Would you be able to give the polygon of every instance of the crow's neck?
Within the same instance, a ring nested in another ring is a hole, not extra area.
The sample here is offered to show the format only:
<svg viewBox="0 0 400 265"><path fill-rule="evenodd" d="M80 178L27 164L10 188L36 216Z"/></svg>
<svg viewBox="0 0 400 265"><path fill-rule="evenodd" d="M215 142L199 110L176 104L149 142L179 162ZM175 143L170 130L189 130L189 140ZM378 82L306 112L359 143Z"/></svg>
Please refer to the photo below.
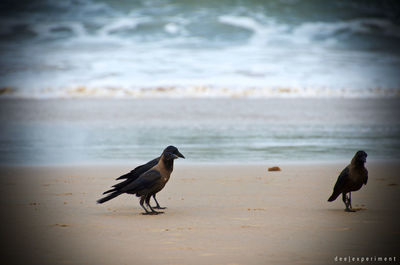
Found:
<svg viewBox="0 0 400 265"><path fill-rule="evenodd" d="M355 166L353 167L361 168L359 167L364 167L364 162L363 161L359 161L355 159L352 161L352 164Z"/></svg>
<svg viewBox="0 0 400 265"><path fill-rule="evenodd" d="M163 163L166 170L172 172L173 168L174 159L173 161L173 159L169 160L163 159Z"/></svg>

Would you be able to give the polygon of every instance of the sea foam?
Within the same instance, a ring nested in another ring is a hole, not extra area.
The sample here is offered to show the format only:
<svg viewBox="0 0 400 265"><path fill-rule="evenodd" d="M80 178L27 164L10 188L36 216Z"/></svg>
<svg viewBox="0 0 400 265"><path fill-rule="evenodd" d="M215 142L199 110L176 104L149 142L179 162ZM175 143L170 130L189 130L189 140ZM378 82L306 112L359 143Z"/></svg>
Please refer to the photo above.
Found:
<svg viewBox="0 0 400 265"><path fill-rule="evenodd" d="M1 96L36 98L61 97L125 97L129 98L146 97L377 97L398 96L400 88L400 54L398 50L400 43L400 28L390 15L391 10L375 10L373 15L365 13L362 6L349 5L347 1L321 2L303 10L299 3L262 3L258 5L240 1L230 6L225 2L212 4L208 3L186 4L172 0L156 8L153 1L137 1L130 3L103 2L92 0L62 3L44 0L22 5L13 12L4 14L0 19L0 46L3 52L0 62L0 87L4 92ZM330 8L332 12L326 13L327 4ZM314 10L312 14L305 11Z"/></svg>

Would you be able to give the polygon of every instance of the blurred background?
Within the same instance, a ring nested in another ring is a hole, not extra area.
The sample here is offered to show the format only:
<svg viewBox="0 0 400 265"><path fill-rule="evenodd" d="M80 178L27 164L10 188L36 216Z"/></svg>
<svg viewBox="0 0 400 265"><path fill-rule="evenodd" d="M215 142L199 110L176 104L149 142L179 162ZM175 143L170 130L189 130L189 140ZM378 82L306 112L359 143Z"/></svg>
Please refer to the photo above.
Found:
<svg viewBox="0 0 400 265"><path fill-rule="evenodd" d="M95 0L63 1L38 0L34 1L3 1L0 5L0 89L1 109L0 156L2 164L105 163L121 163L151 159L159 154L166 145L175 144L194 161L212 162L219 161L238 162L348 160L359 148L371 152L374 159L397 159L400 146L399 134L400 56L400 4L396 1L297 1L293 0L259 1L182 1L177 0L107 1Z"/></svg>
<svg viewBox="0 0 400 265"><path fill-rule="evenodd" d="M400 56L400 4L396 1L306 1L286 0L264 1L207 1L159 0L117 1L95 0L59 1L37 0L33 1L2 1L0 26L1 68L1 86L20 96L29 97L109 96L115 97L165 96L184 97L240 96L261 97L284 94L289 96L332 95L367 96L398 95Z"/></svg>

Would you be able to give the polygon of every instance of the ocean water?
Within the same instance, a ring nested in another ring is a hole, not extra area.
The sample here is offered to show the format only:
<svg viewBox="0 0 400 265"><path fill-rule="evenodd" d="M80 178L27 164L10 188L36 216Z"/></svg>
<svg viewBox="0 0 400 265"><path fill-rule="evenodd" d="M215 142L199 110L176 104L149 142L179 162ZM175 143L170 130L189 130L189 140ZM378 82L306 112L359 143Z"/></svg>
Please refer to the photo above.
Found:
<svg viewBox="0 0 400 265"><path fill-rule="evenodd" d="M400 70L400 3L395 0L332 1L312 0L228 0L208 1L157 0L118 1L104 0L56 0L14 1L4 0L0 5L0 165L34 165L110 163L140 163L156 157L168 144L176 145L187 157L187 162L271 163L329 161L349 161L357 150L364 149L372 160L400 160Z"/></svg>
<svg viewBox="0 0 400 265"><path fill-rule="evenodd" d="M245 97L255 98L290 97L398 97L400 93L400 22L399 18L400 6L399 1L355 1L279 0L271 1L249 0L188 1L176 0L142 0L132 1L90 0L69 0L63 1L38 0L34 1L3 1L0 5L0 96L16 98L137 98L172 97L176 98Z"/></svg>
<svg viewBox="0 0 400 265"><path fill-rule="evenodd" d="M167 145L175 145L187 158L180 163L263 163L277 165L292 163L342 162L347 164L358 150L365 150L368 154L368 161L381 160L400 160L400 99L373 98L369 99L300 99L283 98L279 99L138 99L132 100L110 99L66 99L36 100L4 99L0 100L0 165L110 164L126 164L134 166L157 157Z"/></svg>

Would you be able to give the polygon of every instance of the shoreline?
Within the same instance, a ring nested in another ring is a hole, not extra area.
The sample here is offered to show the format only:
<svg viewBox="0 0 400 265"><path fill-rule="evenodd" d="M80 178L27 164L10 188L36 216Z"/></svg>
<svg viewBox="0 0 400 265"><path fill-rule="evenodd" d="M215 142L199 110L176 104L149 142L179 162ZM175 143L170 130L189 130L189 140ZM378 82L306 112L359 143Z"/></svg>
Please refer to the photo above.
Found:
<svg viewBox="0 0 400 265"><path fill-rule="evenodd" d="M379 96L351 97L330 95L328 96L302 96L298 97L292 96L279 96L257 97L193 97L119 97L89 97L91 96L83 97L45 97L41 98L35 97L21 97L7 96L7 94L0 95L0 101L71 101L120 101L161 101L165 100L178 101L276 101L295 101L299 100L310 101L335 101L339 100L350 101L373 101L377 100L400 101L400 94L396 94L396 96Z"/></svg>
<svg viewBox="0 0 400 265"><path fill-rule="evenodd" d="M276 163L274 162L251 162L219 161L211 162L207 161L189 162L186 160L181 159L175 162L175 167L228 167L234 166L235 167L249 167L253 166L260 167L266 167L266 168L275 166L282 167L291 167L298 166L302 167L315 166L345 166L350 163L350 159L334 160L327 161L323 160L316 160L310 161L306 160L302 161L288 161ZM107 168L130 168L132 169L151 160L151 157L147 160L127 162L104 163L100 162L76 163L64 163L42 164L0 164L0 168L23 169L35 168L40 169L40 168L47 169L60 169L64 168L68 169L73 168L90 168L94 167ZM377 159L373 160L367 160L366 167L370 165L375 166L383 166L381 165L393 166L400 165L400 159Z"/></svg>
<svg viewBox="0 0 400 265"><path fill-rule="evenodd" d="M114 163L134 163L152 159L160 153L165 146L172 145L179 147L192 161L201 162L223 161L236 163L249 162L263 163L309 161L319 160L326 161L348 159L358 150L363 150L370 154L370 159L400 159L399 146L400 123L396 117L400 116L400 100L388 99L370 99L366 100L346 99L332 99L328 100L308 99L252 100L245 99L191 100L172 100L152 99L132 101L108 100L27 100L3 101L0 105L0 121L3 129L0 137L3 147L0 151L0 159L3 164L61 164Z"/></svg>

